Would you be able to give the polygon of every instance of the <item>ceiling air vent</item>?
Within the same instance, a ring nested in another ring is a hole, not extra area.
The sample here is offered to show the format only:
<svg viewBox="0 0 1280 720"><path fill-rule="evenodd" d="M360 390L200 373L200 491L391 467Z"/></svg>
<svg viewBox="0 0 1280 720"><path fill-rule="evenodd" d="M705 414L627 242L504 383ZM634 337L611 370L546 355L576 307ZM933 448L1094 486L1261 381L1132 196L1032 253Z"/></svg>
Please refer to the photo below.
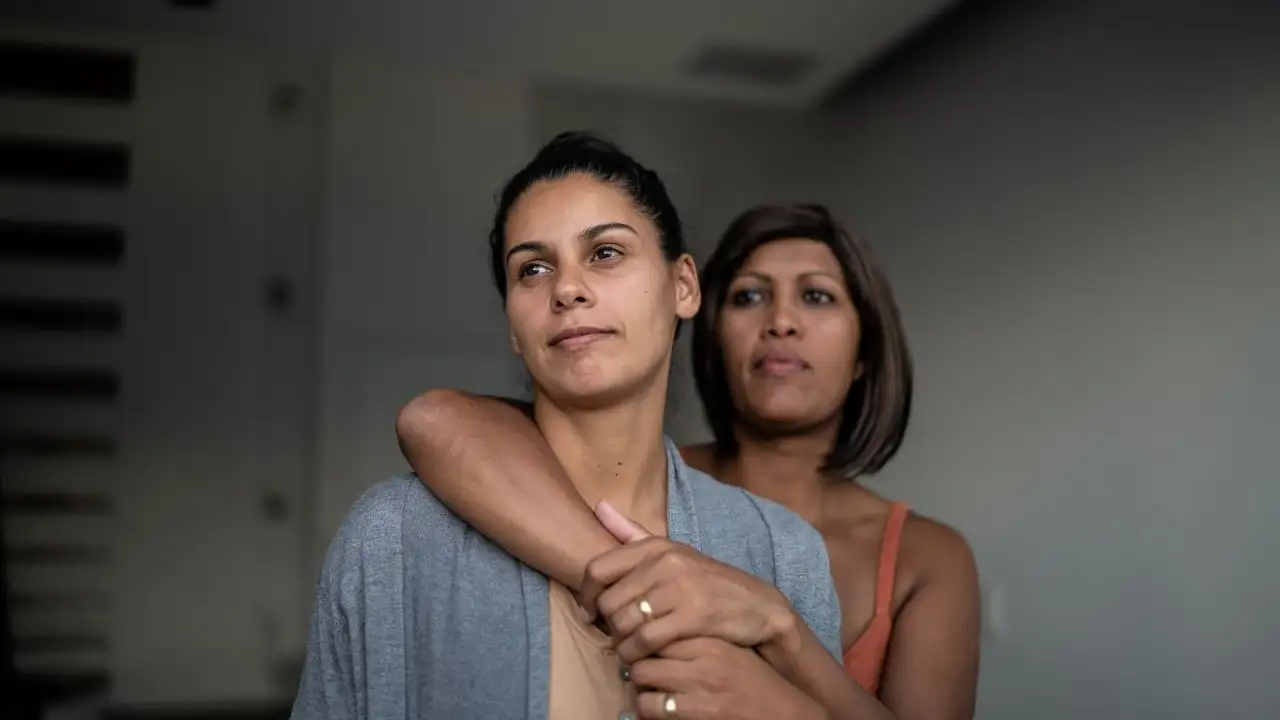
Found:
<svg viewBox="0 0 1280 720"><path fill-rule="evenodd" d="M806 74L813 64L813 57L807 53L764 49L731 44L712 44L703 47L689 60L688 69L690 74L701 78L723 80L749 85L779 87L796 83Z"/></svg>

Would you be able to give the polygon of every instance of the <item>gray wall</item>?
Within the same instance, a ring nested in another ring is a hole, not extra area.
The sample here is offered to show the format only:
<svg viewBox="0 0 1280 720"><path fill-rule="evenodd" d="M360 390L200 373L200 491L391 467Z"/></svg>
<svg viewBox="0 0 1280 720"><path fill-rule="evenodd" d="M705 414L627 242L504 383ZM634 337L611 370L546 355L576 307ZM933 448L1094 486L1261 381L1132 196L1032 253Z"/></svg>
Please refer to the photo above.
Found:
<svg viewBox="0 0 1280 720"><path fill-rule="evenodd" d="M872 239L891 268L918 363L918 397L909 444L878 485L961 527L978 553L989 605L980 709L981 718L1264 717L1280 702L1274 644L1280 633L1276 535L1266 524L1280 500L1274 457L1280 425L1280 282L1280 13L1257 2L994 2L854 89L824 121L811 156L816 193Z"/></svg>

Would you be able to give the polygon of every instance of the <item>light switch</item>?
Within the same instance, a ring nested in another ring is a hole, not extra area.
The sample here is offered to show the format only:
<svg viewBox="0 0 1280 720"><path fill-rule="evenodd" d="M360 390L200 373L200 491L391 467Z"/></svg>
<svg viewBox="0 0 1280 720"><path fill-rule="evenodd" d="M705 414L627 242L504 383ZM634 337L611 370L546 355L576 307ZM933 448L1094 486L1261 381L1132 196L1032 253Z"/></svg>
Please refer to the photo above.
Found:
<svg viewBox="0 0 1280 720"><path fill-rule="evenodd" d="M992 582L984 585L981 592L982 610L982 632L984 636L993 639L1001 638L1008 634L1009 629L1008 586L1001 582Z"/></svg>

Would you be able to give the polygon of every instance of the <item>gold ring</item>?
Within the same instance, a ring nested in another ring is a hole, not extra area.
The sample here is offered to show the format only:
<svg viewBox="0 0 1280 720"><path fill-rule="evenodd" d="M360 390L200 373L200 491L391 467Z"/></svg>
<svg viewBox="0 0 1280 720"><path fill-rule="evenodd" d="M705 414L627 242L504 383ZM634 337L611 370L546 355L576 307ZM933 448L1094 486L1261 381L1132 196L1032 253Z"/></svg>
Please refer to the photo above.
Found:
<svg viewBox="0 0 1280 720"><path fill-rule="evenodd" d="M653 609L649 601L645 598L642 597L638 599L636 604L637 608L644 618L645 622L651 620L653 616Z"/></svg>
<svg viewBox="0 0 1280 720"><path fill-rule="evenodd" d="M667 693L663 695L662 708L664 717L673 718L677 718L677 703L672 693Z"/></svg>

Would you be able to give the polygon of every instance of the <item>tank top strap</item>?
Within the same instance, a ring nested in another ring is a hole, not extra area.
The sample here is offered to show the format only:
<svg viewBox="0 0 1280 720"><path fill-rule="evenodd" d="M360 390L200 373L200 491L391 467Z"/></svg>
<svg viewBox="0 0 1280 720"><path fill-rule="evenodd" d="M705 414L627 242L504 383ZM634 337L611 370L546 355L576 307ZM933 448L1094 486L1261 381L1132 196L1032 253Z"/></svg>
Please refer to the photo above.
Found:
<svg viewBox="0 0 1280 720"><path fill-rule="evenodd" d="M888 615L891 611L897 564L903 528L910 509L906 503L892 503L881 541L881 548L877 572L875 606L875 615Z"/></svg>

